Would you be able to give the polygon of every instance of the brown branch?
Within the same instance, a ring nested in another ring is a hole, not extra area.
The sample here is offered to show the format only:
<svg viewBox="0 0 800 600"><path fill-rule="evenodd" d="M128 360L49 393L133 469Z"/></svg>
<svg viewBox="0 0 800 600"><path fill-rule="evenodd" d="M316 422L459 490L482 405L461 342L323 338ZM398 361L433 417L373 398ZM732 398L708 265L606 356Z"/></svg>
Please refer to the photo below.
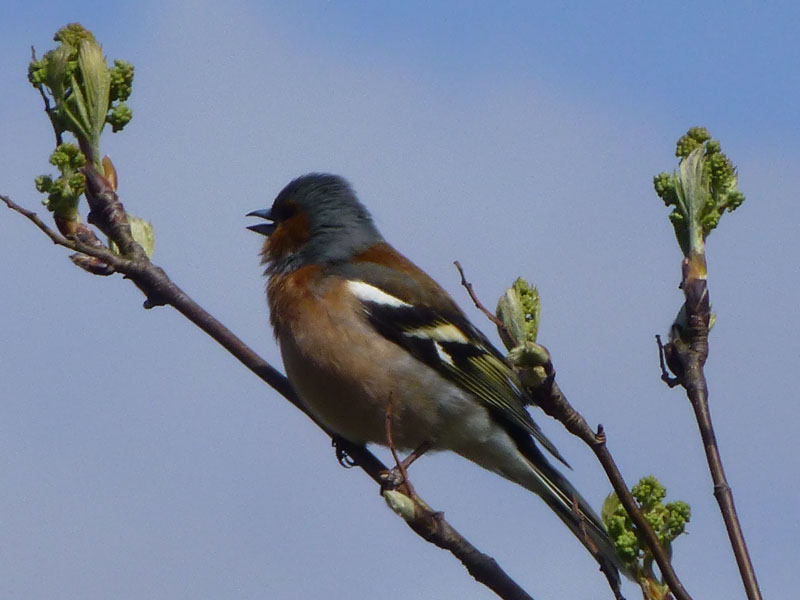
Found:
<svg viewBox="0 0 800 600"><path fill-rule="evenodd" d="M422 538L442 549L449 551L461 561L475 580L487 586L500 597L512 600L534 600L518 584L505 573L494 558L481 552L467 540L445 520L441 512L434 512L428 509L422 517L413 521L407 521L408 525Z"/></svg>
<svg viewBox="0 0 800 600"><path fill-rule="evenodd" d="M107 249L65 237L49 227L35 213L16 204L8 197L0 195L0 199L11 209L25 216L55 244L101 260L115 271L124 274L146 295L145 308L169 304L205 332L249 369L310 418L333 439L340 462L346 454L379 485L384 486L387 467L362 445L353 444L338 437L315 419L300 401L287 378L258 355L220 322L207 312L174 283L161 268L151 262L131 236L126 216L114 190L88 173L87 192L95 223L115 241L119 248L128 250L129 256L116 254ZM477 581L487 586L500 597L509 600L533 600L530 596L505 572L493 558L481 552L454 529L444 518L442 513L432 511L422 502L424 509L417 518L406 521L410 528L427 541L454 554Z"/></svg>
<svg viewBox="0 0 800 600"><path fill-rule="evenodd" d="M686 327L680 330L680 340L671 341L664 347L668 364L683 387L694 410L714 487L714 495L719 505L746 593L749 600L761 600L761 594L734 503L732 491L726 478L710 415L707 383L704 372L704 365L708 356L708 338L710 318L710 302L707 284L705 259L704 255L694 255L684 260L682 265L683 277L681 286L685 296Z"/></svg>

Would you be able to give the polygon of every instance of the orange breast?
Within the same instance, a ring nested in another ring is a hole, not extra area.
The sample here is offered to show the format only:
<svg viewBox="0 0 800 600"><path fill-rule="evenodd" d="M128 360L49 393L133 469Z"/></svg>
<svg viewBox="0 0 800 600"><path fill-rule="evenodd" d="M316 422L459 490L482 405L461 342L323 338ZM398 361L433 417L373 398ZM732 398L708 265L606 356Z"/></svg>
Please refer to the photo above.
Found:
<svg viewBox="0 0 800 600"><path fill-rule="evenodd" d="M279 342L287 375L301 398L315 416L333 430L352 441L385 443L385 420L387 403L391 400L393 405L395 440L399 447L417 447L423 440L436 440L440 417L431 397L444 382L438 374L412 357L397 345L379 335L365 319L359 301L346 291L344 279L323 276L322 267L310 265L288 274L272 275L268 285L271 320Z"/></svg>

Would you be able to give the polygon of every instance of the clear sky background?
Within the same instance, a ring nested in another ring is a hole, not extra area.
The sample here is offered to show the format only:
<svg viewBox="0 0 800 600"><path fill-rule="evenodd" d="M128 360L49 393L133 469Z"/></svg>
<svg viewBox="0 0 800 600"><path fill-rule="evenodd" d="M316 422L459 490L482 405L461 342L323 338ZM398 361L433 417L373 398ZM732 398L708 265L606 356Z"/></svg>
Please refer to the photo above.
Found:
<svg viewBox="0 0 800 600"><path fill-rule="evenodd" d="M603 423L622 472L631 483L651 472L694 510L688 534L676 543L675 567L694 598L743 598L688 400L660 382L654 334L666 332L680 305L680 254L663 206L652 190L652 175L675 167L674 142L691 125L706 125L737 164L746 201L709 239L710 293L717 316L707 368L713 416L728 475L765 597L782 597L797 588L798 484L798 239L800 171L800 9L793 3L725 3L339 2L50 2L6 0L0 6L0 192L29 207L41 206L32 179L47 171L53 137L37 95L25 79L31 44L44 53L58 27L77 20L95 32L109 59L124 58L136 66L132 122L122 135L107 134L102 150L115 160L125 207L156 225L156 261L192 296L277 366L280 360L268 326L257 236L245 230L245 212L265 207L291 178L309 171L339 172L351 181L387 238L440 281L488 334L492 328L470 305L451 262L460 259L481 298L490 305L519 274L538 284L544 303L540 340L551 350L562 388L591 424ZM142 310L142 295L121 277L99 278L82 272L19 215L0 209L0 340L0 598L40 599L491 598L450 555L424 543L385 507L374 485L359 471L339 468L328 440L308 420L172 309ZM437 455L417 462L411 476L421 495L482 550L489 553L537 599L611 597L588 554L537 497L456 457ZM568 476L596 507L611 488L589 450L540 412L536 417L576 470Z"/></svg>

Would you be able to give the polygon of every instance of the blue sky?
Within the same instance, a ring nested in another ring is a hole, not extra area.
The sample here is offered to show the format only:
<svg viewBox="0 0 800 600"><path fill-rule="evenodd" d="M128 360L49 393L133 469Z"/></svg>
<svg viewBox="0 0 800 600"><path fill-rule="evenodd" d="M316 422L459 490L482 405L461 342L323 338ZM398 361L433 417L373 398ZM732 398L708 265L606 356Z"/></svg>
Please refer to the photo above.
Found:
<svg viewBox="0 0 800 600"><path fill-rule="evenodd" d="M0 5L0 129L4 143L0 192L31 208L40 204L31 180L45 171L53 137L25 73L31 45L44 52L58 27L77 20L95 32L109 58L129 59L136 67L132 125L102 143L119 171L121 196L128 210L155 223L157 261L180 286L277 366L281 363L268 327L256 236L245 230L244 213L266 206L289 179L312 170L339 172L351 181L387 239L440 281L484 331L494 334L461 290L452 261L458 259L488 305L520 274L539 285L544 305L540 339L552 352L561 386L590 423L603 423L623 473L630 482L652 472L695 511L689 533L676 544L675 567L693 597L743 598L687 400L660 383L653 334L666 332L681 303L679 251L650 179L675 166L674 142L690 125L706 125L737 164L747 201L709 239L710 292L717 317L707 369L717 436L763 592L770 597L800 583L792 564L800 522L790 511L800 494L796 445L798 335L798 232L800 44L795 33L800 10L791 3L594 3L509 3L225 2L61 3L11 0ZM6 345L0 360L0 532L0 596L27 598L256 598L365 597L492 598L449 555L423 543L390 513L365 475L338 467L325 437L306 419L172 310L142 310L140 292L120 278L89 277L17 215L0 211L2 245L0 326ZM585 551L536 497L456 457L436 455L415 463L411 476L419 493L482 550L492 555L537 599L604 597L605 585ZM575 468L569 479L598 507L610 488L587 448L539 413L536 418Z"/></svg>

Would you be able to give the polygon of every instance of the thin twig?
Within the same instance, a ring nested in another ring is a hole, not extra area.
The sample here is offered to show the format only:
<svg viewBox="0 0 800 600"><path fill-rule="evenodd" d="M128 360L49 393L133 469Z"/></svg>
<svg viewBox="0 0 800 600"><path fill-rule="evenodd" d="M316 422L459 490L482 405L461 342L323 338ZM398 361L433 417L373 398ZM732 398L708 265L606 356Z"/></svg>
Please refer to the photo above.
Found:
<svg viewBox="0 0 800 600"><path fill-rule="evenodd" d="M118 255L105 248L93 246L63 236L48 226L33 212L18 205L6 196L0 195L0 199L11 209L26 217L56 244L100 259L131 280L146 296L145 308L163 305L172 306L216 341L254 373L310 418L336 441L337 457L350 456L360 468L381 486L387 467L362 445L354 444L337 436L314 418L300 400L286 377L259 356L220 322L207 312L176 285L161 268L151 263L144 253L136 250L134 259ZM453 528L440 513L426 509L420 518L406 521L410 528L427 541L452 553L477 581L488 587L500 597L507 600L533 600L499 565L492 557L481 552ZM108 214L108 207L101 204L105 201L113 201L104 190L95 201L99 215ZM113 223L106 223L115 235L129 235L130 231ZM120 248L134 248L135 242L131 238L114 240Z"/></svg>
<svg viewBox="0 0 800 600"><path fill-rule="evenodd" d="M479 299L475 293L472 284L466 280L464 271L459 261L455 260L454 264L459 272L461 279L461 285L465 288L476 308L480 310L495 326L502 330L511 337L504 324L498 317L487 309Z"/></svg>

